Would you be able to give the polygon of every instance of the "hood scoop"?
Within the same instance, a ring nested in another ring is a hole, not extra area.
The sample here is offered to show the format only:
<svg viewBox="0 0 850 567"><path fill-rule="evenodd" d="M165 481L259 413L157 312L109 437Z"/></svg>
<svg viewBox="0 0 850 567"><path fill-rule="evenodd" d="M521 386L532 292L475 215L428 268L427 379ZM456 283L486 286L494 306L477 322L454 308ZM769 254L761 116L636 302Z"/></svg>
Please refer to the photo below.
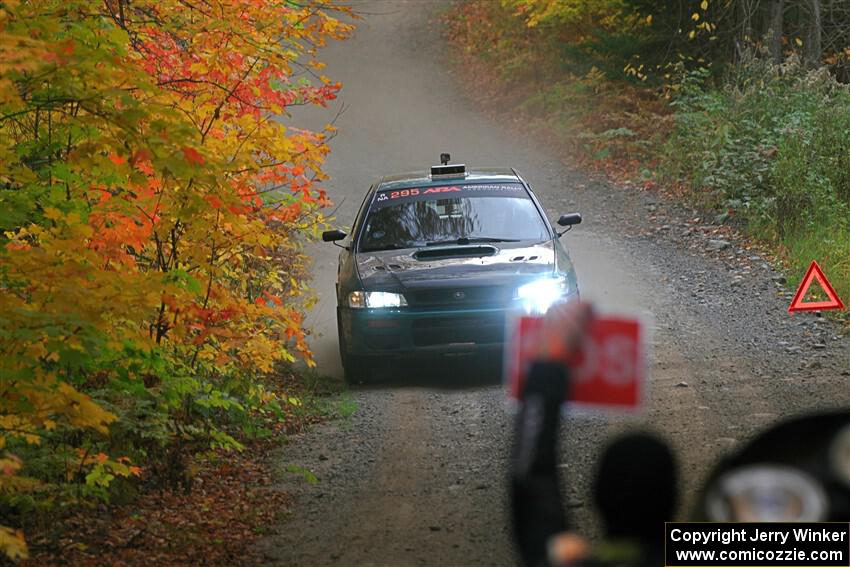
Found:
<svg viewBox="0 0 850 567"><path fill-rule="evenodd" d="M412 255L417 260L424 260L448 258L466 258L492 256L498 252L497 247L486 245L479 246L457 246L421 249Z"/></svg>

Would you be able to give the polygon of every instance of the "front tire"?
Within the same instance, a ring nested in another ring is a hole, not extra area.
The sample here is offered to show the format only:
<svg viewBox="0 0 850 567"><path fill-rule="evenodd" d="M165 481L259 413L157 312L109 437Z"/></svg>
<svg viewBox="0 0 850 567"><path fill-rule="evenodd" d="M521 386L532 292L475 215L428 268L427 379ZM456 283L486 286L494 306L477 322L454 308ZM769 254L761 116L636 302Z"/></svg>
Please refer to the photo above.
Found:
<svg viewBox="0 0 850 567"><path fill-rule="evenodd" d="M371 377L371 365L367 357L350 354L347 351L347 346L342 329L341 322L338 313L338 341L345 382L350 385L354 385L368 382Z"/></svg>
<svg viewBox="0 0 850 567"><path fill-rule="evenodd" d="M372 377L372 366L370 362L366 357L347 354L343 354L342 359L345 381L350 385L369 383Z"/></svg>

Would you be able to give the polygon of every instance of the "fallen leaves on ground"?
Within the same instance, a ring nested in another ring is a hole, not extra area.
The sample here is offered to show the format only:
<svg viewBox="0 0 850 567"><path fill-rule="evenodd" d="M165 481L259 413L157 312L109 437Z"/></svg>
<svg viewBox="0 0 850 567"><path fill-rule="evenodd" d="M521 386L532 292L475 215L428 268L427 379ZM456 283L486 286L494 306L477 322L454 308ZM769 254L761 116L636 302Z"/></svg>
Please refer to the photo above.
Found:
<svg viewBox="0 0 850 567"><path fill-rule="evenodd" d="M140 495L130 503L110 506L105 505L69 510L63 518L52 517L29 537L30 558L19 564L25 567L77 566L158 567L256 565L261 559L253 550L255 541L277 524L280 516L292 510L292 498L276 486L270 456L271 452L280 446L285 435L301 432L329 417L316 408L316 400L338 392L336 384L317 384L307 387L300 376L288 371L280 373L263 382L269 392L299 400L298 411L288 412L283 420L267 415L260 416L269 433L268 439L246 442L243 452L219 450L196 453L188 459L185 485L173 489L161 490L142 486Z"/></svg>
<svg viewBox="0 0 850 567"><path fill-rule="evenodd" d="M255 445L240 453L219 451L193 459L194 475L189 493L182 489L149 492L131 504L113 508L102 506L75 514L47 533L39 534L31 539L31 558L22 564L26 566L151 566L155 565L184 566L250 565L256 560L251 551L252 543L292 504L287 494L275 488L271 471L266 461L269 443Z"/></svg>

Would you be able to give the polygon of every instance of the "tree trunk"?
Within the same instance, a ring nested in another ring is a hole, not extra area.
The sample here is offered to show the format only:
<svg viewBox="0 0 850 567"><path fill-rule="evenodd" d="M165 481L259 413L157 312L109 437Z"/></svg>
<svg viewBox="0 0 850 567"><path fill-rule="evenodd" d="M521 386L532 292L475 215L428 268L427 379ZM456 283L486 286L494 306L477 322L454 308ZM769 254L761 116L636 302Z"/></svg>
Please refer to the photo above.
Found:
<svg viewBox="0 0 850 567"><path fill-rule="evenodd" d="M753 42L753 36L752 21L753 9L752 0L742 0L738 2L739 11L740 37L741 44L749 48Z"/></svg>
<svg viewBox="0 0 850 567"><path fill-rule="evenodd" d="M782 44L785 4L784 0L773 0L770 5L769 25L767 41L770 55L775 64L781 64L783 60Z"/></svg>
<svg viewBox="0 0 850 567"><path fill-rule="evenodd" d="M809 5L810 11L808 41L806 47L806 59L808 64L814 67L818 67L821 65L822 53L822 25L821 0L809 0Z"/></svg>

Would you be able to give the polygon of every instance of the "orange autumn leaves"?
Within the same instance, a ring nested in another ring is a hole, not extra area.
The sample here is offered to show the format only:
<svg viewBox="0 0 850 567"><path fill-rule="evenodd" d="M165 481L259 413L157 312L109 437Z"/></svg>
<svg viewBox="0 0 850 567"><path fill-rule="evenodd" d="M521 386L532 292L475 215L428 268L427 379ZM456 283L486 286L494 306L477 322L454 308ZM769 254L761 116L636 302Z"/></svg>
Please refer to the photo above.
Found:
<svg viewBox="0 0 850 567"><path fill-rule="evenodd" d="M81 0L0 2L0 452L6 460L43 442L55 428L78 428L104 436L120 416L91 397L94 382L116 405L142 376L157 375L147 390L167 404L179 396L219 389L269 370L277 360L310 359L301 314L309 304L302 242L318 231L327 197L318 185L327 178L321 169L328 152L326 133L287 128L278 117L294 104L326 105L341 87L318 73L323 65L313 59L317 48L350 32L346 9L311 1L294 3L265 0L213 0L199 4L165 0L107 0L99 4ZM83 463L90 473L109 464L97 482L106 482L118 472L135 475L138 466L111 459ZM0 528L0 548L13 555L24 550L15 530ZM27 477L26 461L19 467L2 468L0 488L13 486L1 479Z"/></svg>

